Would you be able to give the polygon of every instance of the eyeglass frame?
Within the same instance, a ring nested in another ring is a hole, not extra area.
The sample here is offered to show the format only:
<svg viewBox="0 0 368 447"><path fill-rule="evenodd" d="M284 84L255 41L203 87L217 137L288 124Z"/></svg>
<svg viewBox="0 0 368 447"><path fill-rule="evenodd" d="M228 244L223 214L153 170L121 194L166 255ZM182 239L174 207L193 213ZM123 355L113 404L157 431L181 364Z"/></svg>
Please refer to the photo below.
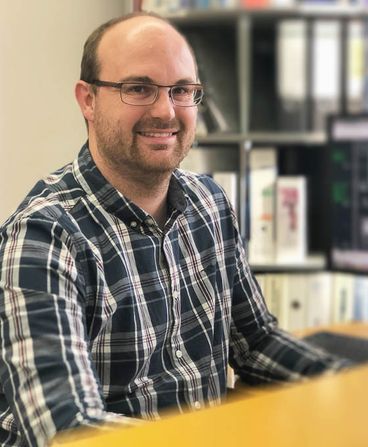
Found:
<svg viewBox="0 0 368 447"><path fill-rule="evenodd" d="M159 94L159 88L168 88L169 97L173 105L180 107L193 107L198 106L201 102L203 98L204 94L203 85L199 83L186 83L170 85L162 85L149 82L134 82L130 81L118 82L106 81L95 79L91 81L84 81L90 84L99 87L110 87L114 88L119 89L120 93L120 98L123 103L128 105L137 106L146 106L153 105L157 101ZM122 94L121 87L126 84L139 85L146 85L153 86L157 87L157 92L152 102L145 104L132 104L128 103L122 99ZM174 102L172 95L172 88L179 87L182 86L193 86L198 87L201 94L200 98L198 102L190 105L182 105Z"/></svg>

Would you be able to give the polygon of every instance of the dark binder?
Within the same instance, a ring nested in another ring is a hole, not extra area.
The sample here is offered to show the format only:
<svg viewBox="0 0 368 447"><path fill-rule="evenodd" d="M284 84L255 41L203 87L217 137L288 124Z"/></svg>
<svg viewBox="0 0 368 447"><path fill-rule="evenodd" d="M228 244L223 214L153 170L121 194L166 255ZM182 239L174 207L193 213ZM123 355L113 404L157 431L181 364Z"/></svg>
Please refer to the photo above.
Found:
<svg viewBox="0 0 368 447"><path fill-rule="evenodd" d="M330 117L328 126L329 142L328 146L329 154L330 194L330 228L331 232L330 251L330 263L332 268L364 272L368 272L368 114L358 114L354 115L336 115Z"/></svg>

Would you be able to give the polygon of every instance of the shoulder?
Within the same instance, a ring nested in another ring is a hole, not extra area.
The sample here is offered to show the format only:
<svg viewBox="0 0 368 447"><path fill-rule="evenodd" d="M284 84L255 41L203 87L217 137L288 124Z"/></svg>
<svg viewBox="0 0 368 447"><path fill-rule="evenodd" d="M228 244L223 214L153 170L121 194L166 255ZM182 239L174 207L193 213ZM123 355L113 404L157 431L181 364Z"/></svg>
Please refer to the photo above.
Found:
<svg viewBox="0 0 368 447"><path fill-rule="evenodd" d="M232 207L222 187L215 182L211 176L203 174L198 174L191 172L178 169L173 173L182 186L188 198L193 202L201 204L209 209L220 209L225 212L232 213Z"/></svg>
<svg viewBox="0 0 368 447"><path fill-rule="evenodd" d="M208 195L223 195L223 191L221 187L213 180L211 176L204 174L199 174L188 171L177 169L174 173L175 176L181 184L187 193L192 193L192 195L196 195L204 193Z"/></svg>
<svg viewBox="0 0 368 447"><path fill-rule="evenodd" d="M62 239L68 239L68 234L73 235L78 230L73 220L71 211L79 202L85 193L75 179L72 164L69 164L39 181L33 187L22 202L15 211L0 227L0 245L14 241L26 240L39 241L50 239L52 233L54 237Z"/></svg>
<svg viewBox="0 0 368 447"><path fill-rule="evenodd" d="M184 190L186 196L187 206L185 213L186 217L189 221L198 223L201 220L205 221L207 226L209 224L219 228L226 238L232 238L238 231L238 224L236 215L234 210L223 190L211 177L207 175L197 174L181 170L176 170L175 175Z"/></svg>
<svg viewBox="0 0 368 447"><path fill-rule="evenodd" d="M5 227L10 224L18 221L30 219L37 216L47 220L56 221L63 215L71 210L85 195L85 193L76 180L73 171L73 165L69 164L64 167L47 176L36 183L23 200L15 211L2 226L1 228Z"/></svg>

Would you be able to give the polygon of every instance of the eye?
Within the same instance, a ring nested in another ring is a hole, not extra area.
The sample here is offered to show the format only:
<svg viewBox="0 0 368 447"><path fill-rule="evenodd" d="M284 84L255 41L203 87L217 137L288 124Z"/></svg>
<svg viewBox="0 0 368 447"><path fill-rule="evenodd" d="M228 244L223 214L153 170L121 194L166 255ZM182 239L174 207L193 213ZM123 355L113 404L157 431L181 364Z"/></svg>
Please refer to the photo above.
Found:
<svg viewBox="0 0 368 447"><path fill-rule="evenodd" d="M125 83L127 84L122 84L121 90L123 95L133 96L138 97L147 97L153 95L155 92L155 86L154 86L147 84L131 84Z"/></svg>
<svg viewBox="0 0 368 447"><path fill-rule="evenodd" d="M173 95L178 96L189 96L193 95L193 87L188 85L181 85L179 86L173 87L172 92Z"/></svg>

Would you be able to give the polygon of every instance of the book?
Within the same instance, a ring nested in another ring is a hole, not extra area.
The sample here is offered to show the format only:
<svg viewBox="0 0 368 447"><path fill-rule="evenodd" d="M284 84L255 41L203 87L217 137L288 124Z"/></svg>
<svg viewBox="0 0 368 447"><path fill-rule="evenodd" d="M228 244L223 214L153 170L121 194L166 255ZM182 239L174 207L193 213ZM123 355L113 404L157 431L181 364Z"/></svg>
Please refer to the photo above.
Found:
<svg viewBox="0 0 368 447"><path fill-rule="evenodd" d="M347 35L347 78L346 80L347 84L346 88L347 92L347 107L349 112L361 112L364 108L364 77L365 73L364 44L364 23L359 20L351 20L348 22Z"/></svg>
<svg viewBox="0 0 368 447"><path fill-rule="evenodd" d="M316 273L312 273L306 276L306 284L307 288L306 295L306 327L318 327L330 325L332 318L332 275L328 272L318 272Z"/></svg>
<svg viewBox="0 0 368 447"><path fill-rule="evenodd" d="M260 288L263 296L266 297L267 293L267 280L268 274L258 273L255 276L255 277Z"/></svg>
<svg viewBox="0 0 368 447"><path fill-rule="evenodd" d="M278 263L296 263L305 261L307 251L307 217L306 206L307 202L306 179L304 176L282 176L277 178L276 187L276 259Z"/></svg>
<svg viewBox="0 0 368 447"><path fill-rule="evenodd" d="M268 0L240 0L240 6L247 9L264 9L269 7L270 5L270 1Z"/></svg>
<svg viewBox="0 0 368 447"><path fill-rule="evenodd" d="M339 110L340 88L340 79L342 67L340 53L341 25L339 21L319 19L313 22L312 37L312 68L312 87L313 115L314 119L313 126L314 130L325 130L326 126L326 118L328 114L338 112Z"/></svg>
<svg viewBox="0 0 368 447"><path fill-rule="evenodd" d="M276 43L277 61L277 88L279 108L279 129L286 131L303 131L307 130L307 24L305 20L299 19L280 20L277 25L277 39Z"/></svg>
<svg viewBox="0 0 368 447"><path fill-rule="evenodd" d="M351 321L353 316L353 275L343 274L334 274L325 271L308 273L275 273L257 274L256 279L261 287L269 312L277 318L280 328L290 331L302 330L306 328L326 326L332 323L339 323Z"/></svg>
<svg viewBox="0 0 368 447"><path fill-rule="evenodd" d="M176 9L170 7L169 3L171 3L163 0L143 0L142 3L142 8L146 11L153 11L156 13L165 15L166 14L171 11ZM172 6L176 7L177 5L177 1L173 1L174 5Z"/></svg>
<svg viewBox="0 0 368 447"><path fill-rule="evenodd" d="M307 276L303 274L289 273L269 273L264 275L263 283L264 285L264 296L269 312L276 317L278 321L278 326L283 329L289 331L304 329L306 325L307 311L306 302L307 280Z"/></svg>
<svg viewBox="0 0 368 447"><path fill-rule="evenodd" d="M250 237L248 249L249 258L249 262L253 264L274 262L275 250L275 240L274 236L275 224L275 217L274 213L275 207L274 203L275 195L275 187L277 175L277 157L276 148L257 148L250 151L249 162L249 195L250 225Z"/></svg>
<svg viewBox="0 0 368 447"><path fill-rule="evenodd" d="M233 207L236 212L238 212L238 173L234 171L214 171L213 174L213 179L223 188Z"/></svg>
<svg viewBox="0 0 368 447"><path fill-rule="evenodd" d="M353 316L354 320L359 321L368 321L368 277L361 275L356 275L354 282L354 305Z"/></svg>
<svg viewBox="0 0 368 447"><path fill-rule="evenodd" d="M217 0L218 4L219 2L219 7L221 7L225 9L233 9L238 7L239 5L239 4L238 0Z"/></svg>
<svg viewBox="0 0 368 447"><path fill-rule="evenodd" d="M363 31L364 51L364 56L365 65L367 64L368 58L368 25L367 21L363 21ZM368 111L368 70L365 69L364 78L364 95L363 97L364 111Z"/></svg>
<svg viewBox="0 0 368 447"><path fill-rule="evenodd" d="M288 274L276 273L265 275L266 278L265 293L264 295L267 306L271 314L277 318L279 327L288 331L289 327L289 304L287 300Z"/></svg>
<svg viewBox="0 0 368 447"><path fill-rule="evenodd" d="M353 303L354 281L354 277L352 274L344 273L332 273L332 289L331 293L332 297L331 299L332 303L332 323L342 323L351 322L353 319Z"/></svg>
<svg viewBox="0 0 368 447"><path fill-rule="evenodd" d="M290 274L286 275L285 295L287 320L285 329L289 331L294 331L306 328L307 311L306 306L306 283L307 279L305 274L295 273L297 274Z"/></svg>
<svg viewBox="0 0 368 447"><path fill-rule="evenodd" d="M278 131L278 101L277 86L275 81L277 65L276 63L277 57L275 49L276 29L276 23L270 20L265 27L256 25L251 27L250 53L247 57L247 64L250 64L249 69L249 86L247 85L249 93L249 128L251 132L257 132Z"/></svg>
<svg viewBox="0 0 368 447"><path fill-rule="evenodd" d="M193 0L193 8L196 9L209 9L211 6L211 1L209 0Z"/></svg>
<svg viewBox="0 0 368 447"><path fill-rule="evenodd" d="M270 0L270 4L271 6L276 8L289 7L295 6L295 0Z"/></svg>

